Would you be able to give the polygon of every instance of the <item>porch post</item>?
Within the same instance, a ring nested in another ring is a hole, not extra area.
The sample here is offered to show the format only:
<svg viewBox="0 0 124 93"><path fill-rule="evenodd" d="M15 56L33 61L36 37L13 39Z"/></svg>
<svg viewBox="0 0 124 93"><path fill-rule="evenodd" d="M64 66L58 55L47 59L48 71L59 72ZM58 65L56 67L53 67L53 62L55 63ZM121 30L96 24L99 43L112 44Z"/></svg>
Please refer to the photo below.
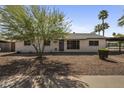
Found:
<svg viewBox="0 0 124 93"><path fill-rule="evenodd" d="M121 53L121 42L119 42L119 53Z"/></svg>

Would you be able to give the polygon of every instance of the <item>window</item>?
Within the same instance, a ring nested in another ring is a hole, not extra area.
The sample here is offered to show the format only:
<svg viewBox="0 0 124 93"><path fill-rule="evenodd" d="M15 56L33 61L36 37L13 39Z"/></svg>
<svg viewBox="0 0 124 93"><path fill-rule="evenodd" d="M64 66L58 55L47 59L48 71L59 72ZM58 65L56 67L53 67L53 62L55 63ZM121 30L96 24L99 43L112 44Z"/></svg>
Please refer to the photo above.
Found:
<svg viewBox="0 0 124 93"><path fill-rule="evenodd" d="M24 45L26 46L30 46L31 44L30 40L26 40L28 41L24 41Z"/></svg>
<svg viewBox="0 0 124 93"><path fill-rule="evenodd" d="M46 46L50 46L50 41L48 40L46 41L44 41L44 45Z"/></svg>
<svg viewBox="0 0 124 93"><path fill-rule="evenodd" d="M79 40L67 40L67 49L79 49L80 48L80 44Z"/></svg>
<svg viewBox="0 0 124 93"><path fill-rule="evenodd" d="M98 46L99 44L99 42L97 41L89 41L89 46Z"/></svg>

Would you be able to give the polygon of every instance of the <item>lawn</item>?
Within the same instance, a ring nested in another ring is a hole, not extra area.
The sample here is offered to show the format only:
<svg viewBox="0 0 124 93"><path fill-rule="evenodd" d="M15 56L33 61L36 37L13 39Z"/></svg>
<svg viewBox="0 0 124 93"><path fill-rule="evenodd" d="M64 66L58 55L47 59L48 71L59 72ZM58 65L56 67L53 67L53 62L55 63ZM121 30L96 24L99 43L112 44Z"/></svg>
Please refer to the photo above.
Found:
<svg viewBox="0 0 124 93"><path fill-rule="evenodd" d="M9 55L1 54L0 59L0 87L37 87L41 85L36 82L42 82L44 81L39 81L39 79L37 79L42 77L37 76L42 73L44 74L46 78L48 78L52 77L52 79L56 77L60 77L60 75L62 79L64 78L64 82L70 82L70 83L65 85L65 83L59 79L59 81L54 81L61 83L62 87L63 87L64 84L64 87L85 87L80 84L76 85L78 86L72 86L77 84L77 82L73 81L73 82L66 78L66 80L64 77L68 76L87 75L124 75L124 55L115 55L109 56L109 59L105 60L100 60L97 55L52 55L46 56L43 61L43 65L41 66L39 62L40 58L39 60L36 56L30 55ZM51 84L50 82L51 86L48 87L52 87L52 82ZM46 80L47 83L50 80ZM33 82L33 85L29 83ZM46 86L42 86L40 87L44 87ZM53 86L56 87L58 86ZM23 76L23 80L22 78ZM57 78L56 80L58 80ZM11 85L10 83L11 81Z"/></svg>

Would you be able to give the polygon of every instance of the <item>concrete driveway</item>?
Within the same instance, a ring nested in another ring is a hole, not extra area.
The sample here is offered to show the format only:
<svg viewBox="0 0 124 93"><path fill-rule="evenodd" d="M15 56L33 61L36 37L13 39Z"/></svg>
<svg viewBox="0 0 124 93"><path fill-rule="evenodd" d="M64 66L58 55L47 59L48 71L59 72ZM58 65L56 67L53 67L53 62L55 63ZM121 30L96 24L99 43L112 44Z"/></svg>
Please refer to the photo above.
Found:
<svg viewBox="0 0 124 93"><path fill-rule="evenodd" d="M115 75L105 76L87 76L81 75L76 77L83 82L84 82L89 86L87 87L94 88L124 88L124 76L115 76L117 75L113 76Z"/></svg>

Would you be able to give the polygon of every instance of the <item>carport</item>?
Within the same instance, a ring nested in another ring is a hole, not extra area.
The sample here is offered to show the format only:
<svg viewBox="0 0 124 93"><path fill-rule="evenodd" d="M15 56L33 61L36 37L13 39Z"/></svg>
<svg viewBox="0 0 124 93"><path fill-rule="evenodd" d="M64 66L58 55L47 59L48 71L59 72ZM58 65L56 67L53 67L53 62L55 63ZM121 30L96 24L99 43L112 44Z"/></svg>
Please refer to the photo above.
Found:
<svg viewBox="0 0 124 93"><path fill-rule="evenodd" d="M117 42L118 43L118 51L120 53L124 52L124 51L123 51L124 50L124 46L122 47L122 44L124 44L124 37L109 37L109 38L106 38L106 40L107 42ZM108 44L107 47L108 47ZM123 50L122 49L123 49Z"/></svg>

